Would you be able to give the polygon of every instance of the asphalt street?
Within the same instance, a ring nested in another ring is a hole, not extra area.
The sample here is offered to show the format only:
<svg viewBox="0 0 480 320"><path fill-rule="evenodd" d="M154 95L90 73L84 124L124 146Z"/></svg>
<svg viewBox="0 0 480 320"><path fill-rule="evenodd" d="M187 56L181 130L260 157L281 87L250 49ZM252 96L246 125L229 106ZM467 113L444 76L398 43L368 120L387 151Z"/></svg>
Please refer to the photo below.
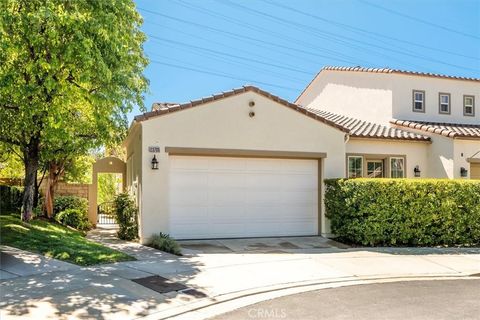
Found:
<svg viewBox="0 0 480 320"><path fill-rule="evenodd" d="M451 280L417 281L387 283L351 286L320 290L287 296L263 302L249 306L212 318L212 320L289 319L309 320L328 319L340 320L347 319L430 319L435 320L446 319L450 320L461 319L480 319L480 280L471 279L469 280Z"/></svg>

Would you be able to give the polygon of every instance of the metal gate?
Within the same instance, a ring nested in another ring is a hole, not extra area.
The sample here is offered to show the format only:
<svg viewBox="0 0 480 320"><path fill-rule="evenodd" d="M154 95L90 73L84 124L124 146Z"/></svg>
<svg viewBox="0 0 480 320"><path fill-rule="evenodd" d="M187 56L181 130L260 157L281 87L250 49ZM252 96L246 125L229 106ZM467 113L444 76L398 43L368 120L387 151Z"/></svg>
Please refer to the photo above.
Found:
<svg viewBox="0 0 480 320"><path fill-rule="evenodd" d="M99 204L97 207L97 224L108 224L113 225L111 224L116 224L116 222L114 214L115 207L113 202L106 202Z"/></svg>

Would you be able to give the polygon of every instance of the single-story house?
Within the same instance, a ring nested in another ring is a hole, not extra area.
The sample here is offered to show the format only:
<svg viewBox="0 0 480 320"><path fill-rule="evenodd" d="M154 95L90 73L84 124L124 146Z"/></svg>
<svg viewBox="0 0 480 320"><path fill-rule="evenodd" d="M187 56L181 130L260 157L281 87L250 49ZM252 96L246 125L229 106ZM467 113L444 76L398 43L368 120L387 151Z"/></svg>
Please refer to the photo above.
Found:
<svg viewBox="0 0 480 320"><path fill-rule="evenodd" d="M415 177L415 167L426 167L428 160L427 148L431 143L431 138L423 134L372 123L296 105L253 86L252 85L182 104L157 104L152 111L135 117L125 143L127 151L127 187L136 197L140 211L139 221L141 241L145 243L150 235L163 231L178 239L276 236L329 235L329 225L324 216L323 197L323 179L365 174L371 177ZM364 161L350 161L361 156Z"/></svg>

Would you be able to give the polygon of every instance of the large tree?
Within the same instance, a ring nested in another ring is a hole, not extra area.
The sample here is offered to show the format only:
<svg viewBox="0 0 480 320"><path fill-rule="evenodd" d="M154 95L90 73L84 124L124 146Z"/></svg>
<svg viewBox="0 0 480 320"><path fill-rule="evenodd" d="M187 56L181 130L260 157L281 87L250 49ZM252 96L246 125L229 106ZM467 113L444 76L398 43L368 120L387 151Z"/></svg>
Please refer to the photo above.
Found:
<svg viewBox="0 0 480 320"><path fill-rule="evenodd" d="M143 106L142 93L146 90L147 82L142 73L147 63L142 47L146 36L139 30L142 20L132 0L1 0L0 5L0 141L18 146L24 158L25 182L22 217L25 221L31 217L35 185L35 179L41 157L45 157L46 161L55 160L55 153L69 152L81 142L84 149L118 138L127 125L125 115L136 105Z"/></svg>

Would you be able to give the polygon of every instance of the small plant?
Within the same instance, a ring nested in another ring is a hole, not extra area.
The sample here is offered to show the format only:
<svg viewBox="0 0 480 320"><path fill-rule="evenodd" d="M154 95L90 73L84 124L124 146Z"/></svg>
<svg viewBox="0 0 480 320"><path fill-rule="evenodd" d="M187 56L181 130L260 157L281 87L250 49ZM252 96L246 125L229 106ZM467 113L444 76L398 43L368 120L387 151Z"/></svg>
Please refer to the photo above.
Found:
<svg viewBox="0 0 480 320"><path fill-rule="evenodd" d="M119 230L117 234L120 239L127 240L133 240L138 238L138 210L134 202L129 194L125 193L120 193L122 194L117 195L114 201L115 207L115 218L119 226Z"/></svg>
<svg viewBox="0 0 480 320"><path fill-rule="evenodd" d="M178 243L172 238L167 234L161 232L158 234L156 234L151 237L148 246L152 247L159 250L176 255L180 256L181 254L181 249Z"/></svg>
<svg viewBox="0 0 480 320"><path fill-rule="evenodd" d="M60 223L71 227L80 230L85 231L91 229L92 226L88 219L88 215L80 210L76 209L67 209L55 215L55 220Z"/></svg>
<svg viewBox="0 0 480 320"><path fill-rule="evenodd" d="M88 213L88 200L84 198L75 196L57 196L59 197L55 197L54 204L54 214L57 214L68 209L75 209L85 213L86 216Z"/></svg>

